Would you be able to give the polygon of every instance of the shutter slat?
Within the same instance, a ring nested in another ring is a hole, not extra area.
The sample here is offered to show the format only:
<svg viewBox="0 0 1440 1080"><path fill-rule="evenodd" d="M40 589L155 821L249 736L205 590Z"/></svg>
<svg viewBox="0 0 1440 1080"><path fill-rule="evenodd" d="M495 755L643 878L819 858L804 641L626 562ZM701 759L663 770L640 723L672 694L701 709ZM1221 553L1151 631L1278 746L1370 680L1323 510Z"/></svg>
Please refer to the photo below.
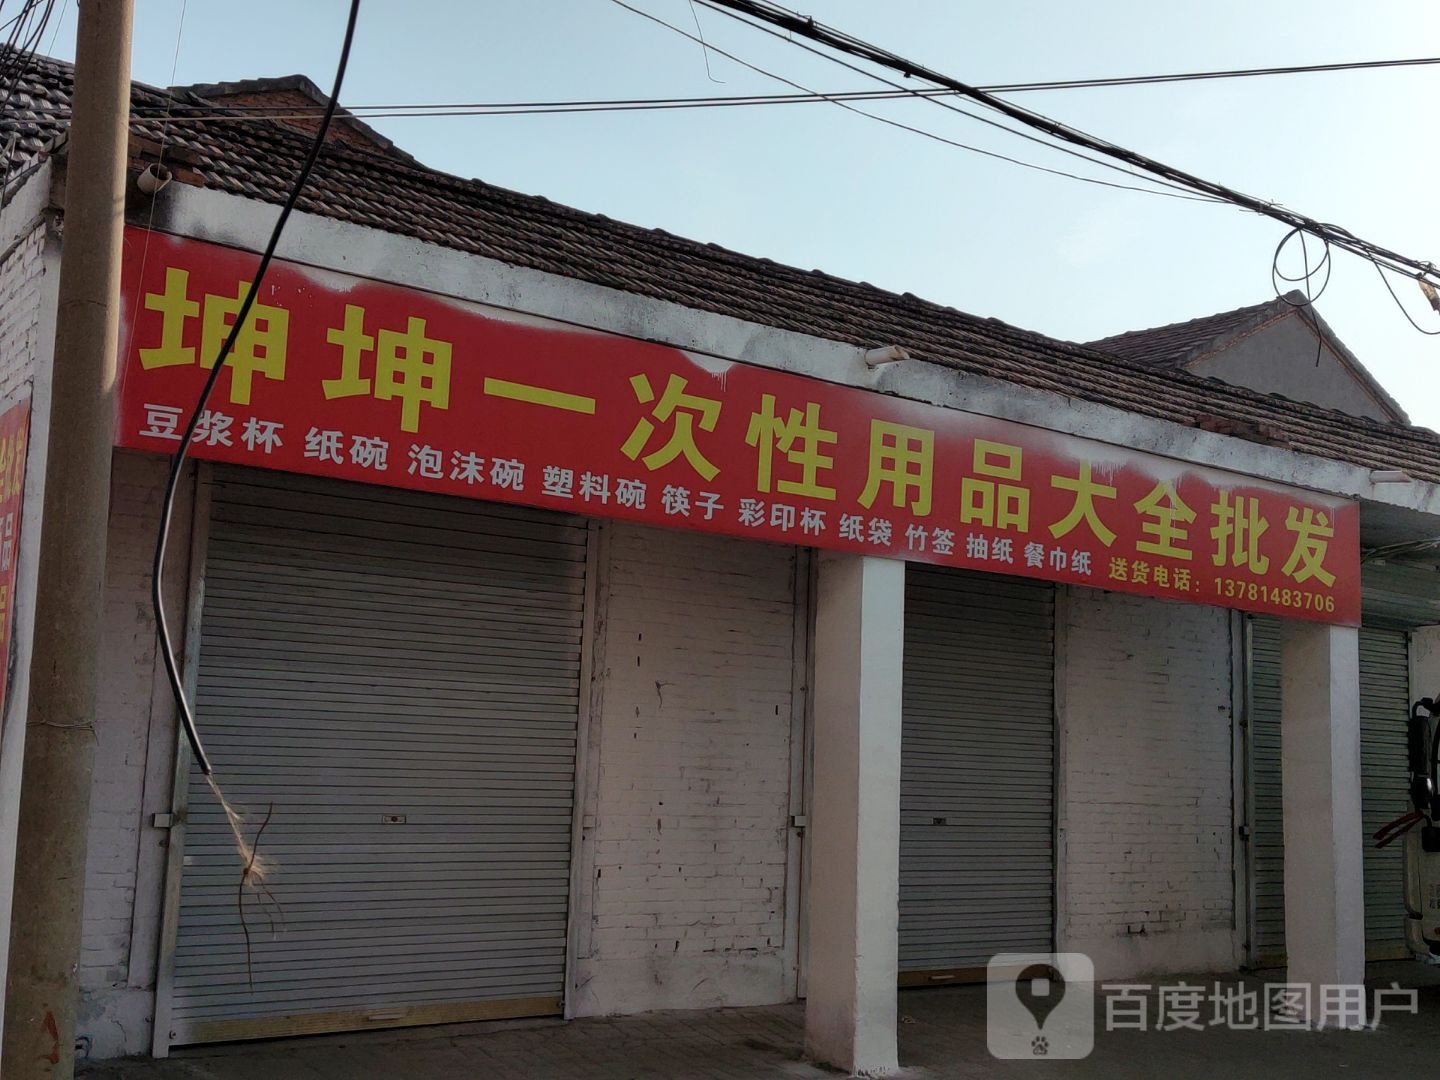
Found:
<svg viewBox="0 0 1440 1080"><path fill-rule="evenodd" d="M344 1013L396 1006L517 999L558 1000L563 995L586 547L585 523L570 516L314 479L223 469L216 471L197 685L198 720L230 799L246 812L250 834L270 814L259 849L276 862L266 893L243 897L252 950L247 971L234 846L223 814L197 769L191 776L172 1012L178 1043L204 1037L208 1024L294 1017L299 1031L308 1013Z"/></svg>
<svg viewBox="0 0 1440 1080"><path fill-rule="evenodd" d="M1052 942L1054 877L1054 587L1048 583L913 565L907 567L902 737L899 969L909 972L981 967L998 951L1048 951Z"/></svg>

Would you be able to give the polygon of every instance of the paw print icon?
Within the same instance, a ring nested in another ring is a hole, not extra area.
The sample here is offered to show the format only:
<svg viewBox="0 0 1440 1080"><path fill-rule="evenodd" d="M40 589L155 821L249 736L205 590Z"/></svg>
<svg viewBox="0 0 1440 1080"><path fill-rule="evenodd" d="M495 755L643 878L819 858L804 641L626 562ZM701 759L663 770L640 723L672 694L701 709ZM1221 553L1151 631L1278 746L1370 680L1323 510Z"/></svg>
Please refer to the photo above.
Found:
<svg viewBox="0 0 1440 1080"><path fill-rule="evenodd" d="M1031 1042L1031 1048L1033 1056L1044 1056L1048 1054L1049 1048L1049 1044L1047 1038L1042 1035L1036 1035Z"/></svg>

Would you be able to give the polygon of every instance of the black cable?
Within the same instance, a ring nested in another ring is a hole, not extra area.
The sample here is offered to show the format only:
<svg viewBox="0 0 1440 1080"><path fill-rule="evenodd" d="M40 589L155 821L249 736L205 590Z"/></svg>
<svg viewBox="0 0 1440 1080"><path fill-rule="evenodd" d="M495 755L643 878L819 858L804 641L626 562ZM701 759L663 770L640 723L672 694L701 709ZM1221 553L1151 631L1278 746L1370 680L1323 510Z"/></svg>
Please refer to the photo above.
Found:
<svg viewBox="0 0 1440 1080"><path fill-rule="evenodd" d="M181 723L195 760L203 774L209 777L213 771L196 726L195 717L183 685L164 604L163 575L168 539L179 480L197 424L252 307L275 252L283 230L319 157L334 115L349 59L361 0L351 0L345 33L329 101L307 156L282 207L245 297L200 394L171 462L160 513L160 520L153 562L152 601L166 674L179 711Z"/></svg>
<svg viewBox="0 0 1440 1080"><path fill-rule="evenodd" d="M54 12L56 0L26 0L20 12L4 24L11 29L0 56L0 109L8 111L12 99L38 48ZM0 151L0 196L0 209L7 205L13 192L9 182L20 126L17 122L15 131ZM32 17L38 11L38 20L32 22Z"/></svg>
<svg viewBox="0 0 1440 1080"><path fill-rule="evenodd" d="M1106 187L1196 201L1214 201L1192 195L1122 184L1051 168L947 138L927 130L860 109L832 95L820 95L822 99L863 117L964 150L1049 174ZM708 44L707 48L753 71L807 93L816 93L799 83L749 62L712 44ZM692 41L700 40L681 28L622 0L611 0L618 6ZM1115 169L1110 163L1095 160L1061 147L1041 142L1051 149L1059 149L1094 164ZM1144 177L1137 178L1154 183L1164 183ZM869 77L888 82L872 74L861 72ZM1012 129L1004 128L1011 133L1015 134ZM1126 170L1118 170L1133 175Z"/></svg>
<svg viewBox="0 0 1440 1080"><path fill-rule="evenodd" d="M949 111L1056 152L1062 153L1133 178L1178 191L1185 191L1182 186L1168 180L1142 174L1111 161L1092 157L1071 146L1063 145L1007 125L997 120L965 109L946 99L959 95L959 91L947 95L925 94L921 88L908 87L808 44L774 28L739 17L735 12L711 4L709 0L697 0L702 4L745 25L834 64L895 89L908 96L923 99ZM1183 197L1199 201L1213 200L1211 196L1183 195Z"/></svg>
<svg viewBox="0 0 1440 1080"><path fill-rule="evenodd" d="M395 103L345 106L347 114L358 117L481 115L508 115L531 111L543 112L598 111L656 108L672 108L803 103L818 103L833 100L880 100L924 96L955 96L955 90L900 90L766 95L762 94L660 98L592 99L534 101L435 103ZM1440 57L1166 74L985 85L976 88L992 94L1073 89L1122 87L1248 77L1422 66L1440 64ZM295 104L284 118L293 119L313 118L323 112L324 105ZM226 113L269 114L276 106L228 104L222 107ZM210 105L177 103L176 108L215 113Z"/></svg>
<svg viewBox="0 0 1440 1080"><path fill-rule="evenodd" d="M954 78L764 0L698 0L713 10L726 10L743 23L759 29L775 28L823 45L832 50L899 72L905 78L917 78L954 91L1004 116L1051 137L1125 163L1150 175L1226 202L1330 240L1336 246L1418 280L1440 283L1433 264L1409 257L1270 202L1195 175L985 92Z"/></svg>
<svg viewBox="0 0 1440 1080"><path fill-rule="evenodd" d="M1394 302L1404 316L1417 331L1427 336L1435 336L1440 335L1440 330L1428 330L1423 328L1414 320L1386 277L1385 273L1379 262L1371 260L1378 274Z"/></svg>
<svg viewBox="0 0 1440 1080"><path fill-rule="evenodd" d="M1297 227L1292 227L1282 238L1276 248L1272 261L1272 282L1278 297L1293 306L1302 307L1314 303L1327 289L1331 279L1331 246L1328 240L1321 236L1322 256L1313 269L1309 265L1305 239L1306 233ZM1298 236L1301 240L1302 256L1306 262L1302 275L1293 276L1285 274L1280 268L1280 259L1286 245ZM1296 304L1289 300L1279 285L1280 280L1292 283L1303 283L1308 298L1304 304ZM1310 283L1324 269L1326 275L1318 290L1311 294Z"/></svg>
<svg viewBox="0 0 1440 1080"><path fill-rule="evenodd" d="M1140 76L1108 77L982 86L977 88L990 93L1005 93L1073 89L1119 87L1278 75L1286 75L1435 65L1440 63L1440 57L1334 63L1326 64L1281 66Z"/></svg>

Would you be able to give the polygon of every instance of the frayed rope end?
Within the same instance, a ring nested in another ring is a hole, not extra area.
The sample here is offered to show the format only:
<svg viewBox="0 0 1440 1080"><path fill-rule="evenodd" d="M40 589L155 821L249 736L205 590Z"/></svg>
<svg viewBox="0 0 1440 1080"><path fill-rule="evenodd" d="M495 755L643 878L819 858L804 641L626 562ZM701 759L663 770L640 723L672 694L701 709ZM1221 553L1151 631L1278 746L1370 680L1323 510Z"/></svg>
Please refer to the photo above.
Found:
<svg viewBox="0 0 1440 1080"><path fill-rule="evenodd" d="M271 861L260 856L255 845L246 839L244 832L245 819L226 798L212 772L206 776L207 781L225 814L234 839L243 868L242 886L260 887L272 869ZM260 832L265 828L262 823ZM257 831L256 840L260 837Z"/></svg>

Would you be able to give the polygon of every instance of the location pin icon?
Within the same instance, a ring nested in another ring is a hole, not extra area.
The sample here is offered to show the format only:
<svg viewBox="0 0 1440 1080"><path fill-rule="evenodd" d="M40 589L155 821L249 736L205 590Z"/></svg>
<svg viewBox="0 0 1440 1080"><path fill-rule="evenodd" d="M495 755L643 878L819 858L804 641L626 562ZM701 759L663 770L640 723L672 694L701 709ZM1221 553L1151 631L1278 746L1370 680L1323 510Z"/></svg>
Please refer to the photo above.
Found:
<svg viewBox="0 0 1440 1080"><path fill-rule="evenodd" d="M1047 1017L1059 1004L1065 993L1065 981L1056 968L1048 964L1033 964L1022 970L1016 981L1016 996L1036 1020L1038 1030L1042 1030Z"/></svg>

